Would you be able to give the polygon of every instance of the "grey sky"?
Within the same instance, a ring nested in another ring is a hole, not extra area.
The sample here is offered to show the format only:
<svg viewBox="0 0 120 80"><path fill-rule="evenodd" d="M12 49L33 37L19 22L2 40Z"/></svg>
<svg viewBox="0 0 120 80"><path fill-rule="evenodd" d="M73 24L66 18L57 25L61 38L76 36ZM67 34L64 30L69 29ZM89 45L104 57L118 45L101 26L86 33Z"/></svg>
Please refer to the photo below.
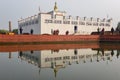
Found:
<svg viewBox="0 0 120 80"><path fill-rule="evenodd" d="M26 17L34 15L38 13L39 7L39 5L42 12L47 12L53 10L53 8L55 1L57 2L58 8L61 11L66 11L68 15L84 17L84 16L88 17L101 18L106 18L108 14L109 18L113 18L113 26L116 27L118 21L120 21L120 0L4 0L0 0L0 29L8 29L8 22L9 20L13 22L12 23L13 28L17 28L18 26L18 22L17 24L18 18L19 20L22 16L22 18L26 18Z"/></svg>

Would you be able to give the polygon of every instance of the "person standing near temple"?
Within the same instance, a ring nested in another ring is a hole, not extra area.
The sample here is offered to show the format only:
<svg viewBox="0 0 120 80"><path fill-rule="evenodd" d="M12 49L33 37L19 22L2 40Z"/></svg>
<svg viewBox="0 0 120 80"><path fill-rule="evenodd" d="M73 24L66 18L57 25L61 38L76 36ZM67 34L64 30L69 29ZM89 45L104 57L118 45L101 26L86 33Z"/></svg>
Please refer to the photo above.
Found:
<svg viewBox="0 0 120 80"><path fill-rule="evenodd" d="M30 33L33 34L33 29L31 29Z"/></svg>
<svg viewBox="0 0 120 80"><path fill-rule="evenodd" d="M20 33L21 35L23 30L21 26L20 28L19 31L20 29Z"/></svg>
<svg viewBox="0 0 120 80"><path fill-rule="evenodd" d="M114 32L114 28L112 26L111 30L112 36Z"/></svg>
<svg viewBox="0 0 120 80"><path fill-rule="evenodd" d="M112 36L114 32L114 28L112 26L111 30Z"/></svg>

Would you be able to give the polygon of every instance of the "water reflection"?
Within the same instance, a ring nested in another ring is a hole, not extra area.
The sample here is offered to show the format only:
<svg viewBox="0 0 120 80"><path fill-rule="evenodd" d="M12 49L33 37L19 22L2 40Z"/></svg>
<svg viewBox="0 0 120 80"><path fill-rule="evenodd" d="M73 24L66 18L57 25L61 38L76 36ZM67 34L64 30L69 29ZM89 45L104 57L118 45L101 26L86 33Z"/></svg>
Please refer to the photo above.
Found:
<svg viewBox="0 0 120 80"><path fill-rule="evenodd" d="M55 76L56 78L57 74L57 73L60 69L65 68L68 66L69 66L73 64L88 63L96 62L105 61L112 61L114 55L116 55L117 58L119 58L120 52L120 50L117 50L117 54L114 53L114 50L110 50L98 49L93 50L88 48L89 49L73 49L65 50L67 49L63 50L50 50L34 51L20 51L19 54L19 58L22 60L24 60L31 64L32 64L39 67L40 68L52 68Z"/></svg>
<svg viewBox="0 0 120 80"><path fill-rule="evenodd" d="M95 74L97 73L93 70L93 72L92 72L88 69L93 69L97 67L99 67L100 68L98 70L102 72L100 73L105 75L109 73L104 73L105 67L106 67L104 64L104 68L101 68L100 67L101 66L103 67L103 64L97 66L98 64L96 63L107 63L105 64L111 63L116 60L119 59L120 53L120 48L119 44L104 44L92 43L90 44L58 44L40 45L15 45L9 46L11 45L6 45L0 46L0 52L8 52L8 57L10 60L14 58L12 53L17 51L18 52L17 59L22 60L20 61L28 63L26 65L30 64L28 67L31 65L32 65L38 68L38 71L40 77L42 74L42 78L41 76L40 79L49 80L49 78L49 76L47 79L47 74L51 75L51 77L53 73L54 77L55 78L50 78L52 80L54 79L61 80L61 78L61 75L64 79L63 78L62 80L73 80L73 76L75 80L79 80L81 78L81 79L84 80L96 80L100 75L93 76L92 73ZM102 80L109 80L111 79L105 76L102 76ZM86 77L87 74L90 73L88 74L92 76L90 78L86 78ZM82 78L80 77L85 73L86 76L85 77ZM67 75L71 73L75 73L70 76ZM117 79L115 78L113 79L117 80L120 80L119 76ZM83 67L78 65L86 65ZM35 80L39 80L38 76ZM43 71L42 70L46 71L46 73L43 73ZM116 66L115 64L112 68L116 67ZM26 75L23 71L22 74ZM62 74L57 74L60 72ZM28 77L24 79L25 80L28 78ZM19 75L13 74L17 76ZM95 77L96 77L95 79L92 78ZM16 80L14 79L12 78L12 80ZM101 80L99 79L101 78L97 79L97 80ZM28 74L30 73L25 72ZM71 71L72 69L74 71ZM43 78L43 74L44 74L44 76ZM52 70L47 70L50 69ZM69 73L70 70L71 72ZM0 61L2 61L1 59ZM14 68L16 68L15 66ZM36 73L35 75L37 75ZM20 65L20 62L19 63ZM89 68L88 67L89 65ZM64 70L66 71L63 71ZM81 75L78 75L79 74Z"/></svg>

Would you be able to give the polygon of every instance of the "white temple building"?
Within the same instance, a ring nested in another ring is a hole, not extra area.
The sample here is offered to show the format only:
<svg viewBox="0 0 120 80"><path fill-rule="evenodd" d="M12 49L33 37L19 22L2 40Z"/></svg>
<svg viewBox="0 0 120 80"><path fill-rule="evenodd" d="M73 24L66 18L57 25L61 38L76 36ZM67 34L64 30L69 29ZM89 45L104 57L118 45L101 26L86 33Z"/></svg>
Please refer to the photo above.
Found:
<svg viewBox="0 0 120 80"><path fill-rule="evenodd" d="M20 34L20 28L22 31L22 33L26 33L31 34L29 33L36 34L54 34L55 31L58 31L59 33L59 35L65 35L67 31L70 34L77 34L75 35L84 34L91 34L93 32L97 31L99 29L100 31L104 28L105 31L110 31L112 27L112 19L107 19L103 18L105 19L96 18L96 19L92 17L90 18L85 18L87 17L80 18L82 17L77 16L73 18L72 16L67 16L65 11L59 11L57 5L57 3L55 3L54 10L46 13L41 13L41 12L36 15L23 19L20 19L18 22L18 26L19 32Z"/></svg>

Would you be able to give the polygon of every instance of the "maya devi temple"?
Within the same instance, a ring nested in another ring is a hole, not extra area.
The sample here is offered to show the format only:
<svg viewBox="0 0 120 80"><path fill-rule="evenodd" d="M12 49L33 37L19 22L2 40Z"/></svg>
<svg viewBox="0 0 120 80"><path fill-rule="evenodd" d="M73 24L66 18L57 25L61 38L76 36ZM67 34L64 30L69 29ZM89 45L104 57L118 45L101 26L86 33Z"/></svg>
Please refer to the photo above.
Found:
<svg viewBox="0 0 120 80"><path fill-rule="evenodd" d="M91 32L95 32L99 29L100 32L104 27L105 32L106 31L110 31L112 27L112 19L108 19L102 18L104 19L96 18L92 18L94 17L89 18L85 17L78 17L80 16L73 17L70 15L66 15L68 14L64 11L59 11L56 1L53 9L54 10L47 12L40 12L36 15L32 16L29 17L24 19L20 19L18 22L18 25L19 33L36 34L55 34L55 32L57 32L61 35L64 35L69 33L70 34L79 34L77 35L81 34L84 35L88 34L86 35L93 33Z"/></svg>

